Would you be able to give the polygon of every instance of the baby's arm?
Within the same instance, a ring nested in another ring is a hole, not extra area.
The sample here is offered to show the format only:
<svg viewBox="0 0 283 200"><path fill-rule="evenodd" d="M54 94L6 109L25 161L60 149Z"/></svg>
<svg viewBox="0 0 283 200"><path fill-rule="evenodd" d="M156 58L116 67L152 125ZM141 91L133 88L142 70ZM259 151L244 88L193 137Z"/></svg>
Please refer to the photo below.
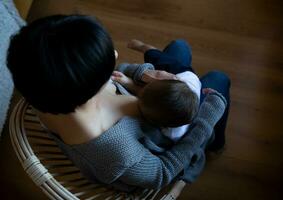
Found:
<svg viewBox="0 0 283 200"><path fill-rule="evenodd" d="M140 91L143 88L140 86L136 85L132 79L128 77L124 74L123 73L118 71L114 71L112 74L111 78L112 80L117 82L119 83L132 93L132 94L137 95L138 95Z"/></svg>
<svg viewBox="0 0 283 200"><path fill-rule="evenodd" d="M157 80L175 80L179 79L175 75L162 70L155 70L153 65L151 63L135 64L123 63L119 65L118 64L117 71L123 72L126 76L127 76L133 79L134 83L138 84L136 85L141 85Z"/></svg>
<svg viewBox="0 0 283 200"><path fill-rule="evenodd" d="M145 71L152 70L154 70L154 66L151 64L150 63L136 64L123 63L117 66L117 71L121 72L132 79L137 85L144 85L145 82L142 79L142 77Z"/></svg>

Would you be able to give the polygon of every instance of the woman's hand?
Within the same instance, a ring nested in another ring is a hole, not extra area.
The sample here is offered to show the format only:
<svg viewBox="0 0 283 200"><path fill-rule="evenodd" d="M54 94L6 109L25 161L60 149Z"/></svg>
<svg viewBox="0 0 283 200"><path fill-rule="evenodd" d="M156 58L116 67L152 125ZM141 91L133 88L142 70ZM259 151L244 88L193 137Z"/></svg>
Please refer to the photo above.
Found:
<svg viewBox="0 0 283 200"><path fill-rule="evenodd" d="M133 80L128 77L121 72L117 71L113 71L111 78L114 81L116 81L122 85L126 87L129 85L133 85L134 84Z"/></svg>
<svg viewBox="0 0 283 200"><path fill-rule="evenodd" d="M141 89L141 87L140 87L134 83L134 81L121 72L117 71L113 71L111 78L112 80L117 82L119 83L131 92L132 94L137 95Z"/></svg>
<svg viewBox="0 0 283 200"><path fill-rule="evenodd" d="M156 80L178 80L178 77L177 79L176 75L169 73L165 71L159 70L147 70L143 73L142 77L142 81L146 83L148 83L152 82Z"/></svg>

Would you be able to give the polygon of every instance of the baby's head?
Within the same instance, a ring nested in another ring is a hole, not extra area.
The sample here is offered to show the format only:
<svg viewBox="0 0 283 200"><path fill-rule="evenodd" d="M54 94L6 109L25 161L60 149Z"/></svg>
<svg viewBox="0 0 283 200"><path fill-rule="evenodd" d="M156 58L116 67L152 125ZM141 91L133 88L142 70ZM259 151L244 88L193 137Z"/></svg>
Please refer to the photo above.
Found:
<svg viewBox="0 0 283 200"><path fill-rule="evenodd" d="M150 83L145 86L139 95L139 107L142 114L144 118L153 123L160 126L167 127L175 127L191 123L192 119L197 114L199 104L199 100L197 96L184 82L177 80L158 80Z"/></svg>

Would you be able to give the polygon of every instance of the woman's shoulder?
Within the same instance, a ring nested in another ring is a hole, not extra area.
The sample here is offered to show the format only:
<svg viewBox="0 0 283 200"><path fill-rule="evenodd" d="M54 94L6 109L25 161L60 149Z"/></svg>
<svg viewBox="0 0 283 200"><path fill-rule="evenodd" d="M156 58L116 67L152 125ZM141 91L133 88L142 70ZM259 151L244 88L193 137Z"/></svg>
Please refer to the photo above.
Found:
<svg viewBox="0 0 283 200"><path fill-rule="evenodd" d="M98 137L84 143L71 145L65 144L58 136L54 135L53 136L62 150L84 174L88 175L94 173L95 177L104 182L109 183L116 179L118 177L129 167L140 161L148 150L139 142L139 138L144 134L140 128L140 123L137 119L129 117L124 117Z"/></svg>
<svg viewBox="0 0 283 200"><path fill-rule="evenodd" d="M107 148L109 150L113 150L111 151L117 150L118 152L122 149L126 149L120 147L124 145L128 147L127 149L133 145L134 146L136 145L139 139L140 138L144 136L144 133L141 127L143 125L142 124L138 119L126 116L122 118L115 124L99 136L86 142L81 144L70 145L68 146L73 148L80 149L88 149L94 147L97 151L98 149L102 150Z"/></svg>
<svg viewBox="0 0 283 200"><path fill-rule="evenodd" d="M103 166L108 165L117 165L128 166L132 165L137 162L143 157L146 150L143 145L138 140L143 137L143 132L140 127L140 123L137 119L129 117L124 117L120 120L113 126L98 137L85 143L81 144L73 145L69 145L69 148L78 152L82 155L87 158L92 158L88 162L93 162L98 163Z"/></svg>

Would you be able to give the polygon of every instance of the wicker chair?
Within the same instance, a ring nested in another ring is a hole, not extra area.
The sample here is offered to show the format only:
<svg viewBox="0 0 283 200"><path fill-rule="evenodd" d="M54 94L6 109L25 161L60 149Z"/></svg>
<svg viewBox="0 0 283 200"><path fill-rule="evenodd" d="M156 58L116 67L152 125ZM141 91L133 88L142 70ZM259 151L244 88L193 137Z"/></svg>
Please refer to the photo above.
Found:
<svg viewBox="0 0 283 200"><path fill-rule="evenodd" d="M105 199L109 200L116 199L142 199L147 200L152 199L173 200L177 198L185 185L184 181L179 181L161 190L139 189L131 193L125 193L117 191L110 187L102 184L95 184L90 182L82 176L78 168L76 168L60 150L53 139L49 137L45 130L41 126L37 116L33 113L32 109L24 99L21 99L12 112L9 126L12 143L15 151L24 169L37 186L41 188L44 193L51 199L61 200L64 199L84 199L88 200L97 199Z"/></svg>

